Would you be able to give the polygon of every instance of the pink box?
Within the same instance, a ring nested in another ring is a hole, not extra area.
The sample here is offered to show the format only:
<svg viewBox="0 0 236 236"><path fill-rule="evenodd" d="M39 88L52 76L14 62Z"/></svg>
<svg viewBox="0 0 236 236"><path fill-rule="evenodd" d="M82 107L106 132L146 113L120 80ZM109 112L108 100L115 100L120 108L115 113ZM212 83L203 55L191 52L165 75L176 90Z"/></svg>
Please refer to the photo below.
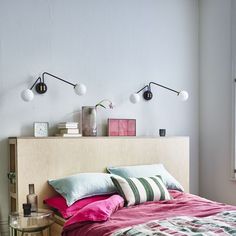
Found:
<svg viewBox="0 0 236 236"><path fill-rule="evenodd" d="M136 119L108 119L108 136L136 136Z"/></svg>

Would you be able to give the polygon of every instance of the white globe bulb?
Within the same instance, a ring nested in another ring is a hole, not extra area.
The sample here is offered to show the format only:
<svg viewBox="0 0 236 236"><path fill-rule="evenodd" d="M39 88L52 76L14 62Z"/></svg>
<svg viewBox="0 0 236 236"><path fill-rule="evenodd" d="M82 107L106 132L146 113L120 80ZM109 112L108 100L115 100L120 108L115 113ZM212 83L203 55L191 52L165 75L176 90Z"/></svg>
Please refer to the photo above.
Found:
<svg viewBox="0 0 236 236"><path fill-rule="evenodd" d="M22 90L21 97L24 101L28 102L32 100L33 100L34 96L34 93L31 91L33 90L27 89L23 91Z"/></svg>
<svg viewBox="0 0 236 236"><path fill-rule="evenodd" d="M188 100L189 95L188 92L183 90L184 91L180 91L180 93L178 95L182 101L184 101Z"/></svg>
<svg viewBox="0 0 236 236"><path fill-rule="evenodd" d="M76 86L74 88L76 94L80 96L84 95L86 93L87 89L85 85L83 84L76 84Z"/></svg>
<svg viewBox="0 0 236 236"><path fill-rule="evenodd" d="M131 94L129 100L130 98L130 101L134 104L138 103L140 101L140 97L139 94L135 93L133 94Z"/></svg>

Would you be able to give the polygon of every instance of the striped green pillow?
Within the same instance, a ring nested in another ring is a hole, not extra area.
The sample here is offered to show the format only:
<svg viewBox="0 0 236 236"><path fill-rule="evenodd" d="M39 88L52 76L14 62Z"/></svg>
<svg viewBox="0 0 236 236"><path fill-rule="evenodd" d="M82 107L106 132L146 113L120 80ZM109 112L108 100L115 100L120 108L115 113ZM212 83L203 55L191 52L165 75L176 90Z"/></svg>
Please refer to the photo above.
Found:
<svg viewBox="0 0 236 236"><path fill-rule="evenodd" d="M147 177L137 178L128 178L117 176L112 176L111 178L119 193L125 200L126 206L136 205L145 202L150 201L169 200L172 198L171 197L167 189L160 176Z"/></svg>

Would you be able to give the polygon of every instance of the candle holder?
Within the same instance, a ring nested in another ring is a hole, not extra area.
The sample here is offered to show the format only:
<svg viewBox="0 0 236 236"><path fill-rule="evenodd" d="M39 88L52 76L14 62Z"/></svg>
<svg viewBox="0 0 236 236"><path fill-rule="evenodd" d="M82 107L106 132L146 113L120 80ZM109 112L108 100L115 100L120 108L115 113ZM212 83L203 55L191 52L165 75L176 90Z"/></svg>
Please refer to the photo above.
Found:
<svg viewBox="0 0 236 236"><path fill-rule="evenodd" d="M162 137L166 136L166 129L159 129L159 135Z"/></svg>
<svg viewBox="0 0 236 236"><path fill-rule="evenodd" d="M23 212L25 217L32 215L31 214L31 204L29 203L25 203L21 205L23 206Z"/></svg>

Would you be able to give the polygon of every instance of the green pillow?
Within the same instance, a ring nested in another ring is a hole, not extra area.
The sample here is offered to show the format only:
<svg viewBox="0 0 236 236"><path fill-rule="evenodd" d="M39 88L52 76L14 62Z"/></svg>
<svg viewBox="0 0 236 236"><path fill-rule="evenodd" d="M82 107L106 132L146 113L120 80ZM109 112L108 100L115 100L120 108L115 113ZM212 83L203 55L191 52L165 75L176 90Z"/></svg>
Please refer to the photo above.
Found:
<svg viewBox="0 0 236 236"><path fill-rule="evenodd" d="M96 195L110 194L116 192L116 189L110 178L111 174L101 173L80 173L75 175L69 176L62 178L53 180L49 180L48 183L60 194L65 198L68 206L72 205L77 200Z"/></svg>
<svg viewBox="0 0 236 236"><path fill-rule="evenodd" d="M113 182L116 187L118 192L125 200L126 207L127 206L136 205L145 202L150 201L168 200L172 199L167 189L160 176L145 177L137 178L128 178L117 176L112 176L111 178Z"/></svg>
<svg viewBox="0 0 236 236"><path fill-rule="evenodd" d="M158 175L161 176L163 181L167 188L167 189L171 189L178 190L183 192L185 190L184 189L180 183L167 171L163 164L151 164L149 165L142 165L130 166L110 167L107 168L108 172L112 174L121 176L122 177L137 177L135 178L141 177L145 177L154 176Z"/></svg>

